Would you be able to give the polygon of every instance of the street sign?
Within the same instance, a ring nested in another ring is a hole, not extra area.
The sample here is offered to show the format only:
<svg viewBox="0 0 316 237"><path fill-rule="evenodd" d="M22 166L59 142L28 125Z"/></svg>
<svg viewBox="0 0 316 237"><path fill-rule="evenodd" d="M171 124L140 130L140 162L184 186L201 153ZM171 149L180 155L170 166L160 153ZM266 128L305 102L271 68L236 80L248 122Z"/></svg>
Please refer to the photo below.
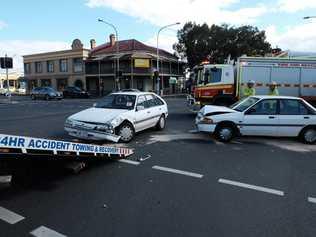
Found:
<svg viewBox="0 0 316 237"><path fill-rule="evenodd" d="M0 153L11 153L19 151L19 153L26 154L31 154L35 153L39 151L47 153L49 155L67 155L67 154L80 157L80 156L84 156L91 155L91 157L99 157L107 156L109 157L114 156L125 157L129 156L133 154L133 149L116 147L104 146L96 145L92 144L76 143L68 141L62 141L46 139L30 137L19 136L0 134Z"/></svg>
<svg viewBox="0 0 316 237"><path fill-rule="evenodd" d="M13 58L7 57L0 57L0 67L4 69L9 69L13 68Z"/></svg>

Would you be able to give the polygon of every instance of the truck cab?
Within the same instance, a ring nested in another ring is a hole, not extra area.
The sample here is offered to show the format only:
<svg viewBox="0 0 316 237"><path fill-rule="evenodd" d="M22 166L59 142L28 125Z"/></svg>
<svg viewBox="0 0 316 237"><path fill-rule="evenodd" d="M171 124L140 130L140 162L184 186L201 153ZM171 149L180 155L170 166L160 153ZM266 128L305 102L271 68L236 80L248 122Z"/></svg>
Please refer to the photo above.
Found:
<svg viewBox="0 0 316 237"><path fill-rule="evenodd" d="M207 104L224 105L229 105L235 102L236 94L235 72L234 65L226 64L205 64L194 68L195 77L195 86L192 95L188 98L188 102L191 107L191 111L196 111L202 107Z"/></svg>

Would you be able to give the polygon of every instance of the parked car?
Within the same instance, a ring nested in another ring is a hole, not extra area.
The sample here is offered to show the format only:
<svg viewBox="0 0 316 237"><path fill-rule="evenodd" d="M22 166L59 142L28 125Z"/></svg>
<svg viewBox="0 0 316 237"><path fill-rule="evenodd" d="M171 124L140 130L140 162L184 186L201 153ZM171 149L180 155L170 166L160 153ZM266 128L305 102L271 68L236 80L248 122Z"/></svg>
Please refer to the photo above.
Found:
<svg viewBox="0 0 316 237"><path fill-rule="evenodd" d="M195 121L197 128L200 132L204 132L213 133L220 140L224 142L228 142L238 135L261 136L290 137L298 137L305 143L311 144L316 142L316 109L304 100L296 97L276 96L252 96L238 102L233 105L229 108L220 106L205 105L199 112Z"/></svg>
<svg viewBox="0 0 316 237"><path fill-rule="evenodd" d="M139 92L117 92L109 95L100 100L94 107L84 110L67 118L64 128L70 135L79 138L89 140L108 140L116 142L120 141L125 142L131 141L136 133L149 128L154 127L160 130L165 129L166 119L168 115L168 110L166 102L160 97L153 93Z"/></svg>
<svg viewBox="0 0 316 237"><path fill-rule="evenodd" d="M78 87L72 86L68 86L68 88L67 86L63 92L64 99L65 98L89 98L90 96L91 95L87 92L83 90Z"/></svg>
<svg viewBox="0 0 316 237"><path fill-rule="evenodd" d="M30 95L32 100L39 99L47 99L45 100L56 99L61 100L63 98L63 94L50 87L37 87L32 90Z"/></svg>

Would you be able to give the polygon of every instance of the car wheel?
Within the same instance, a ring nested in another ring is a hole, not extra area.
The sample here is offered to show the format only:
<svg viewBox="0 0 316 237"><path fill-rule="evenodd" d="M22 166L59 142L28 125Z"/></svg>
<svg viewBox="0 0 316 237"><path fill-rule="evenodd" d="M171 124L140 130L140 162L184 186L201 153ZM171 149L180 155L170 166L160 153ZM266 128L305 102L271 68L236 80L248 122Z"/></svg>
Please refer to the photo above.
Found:
<svg viewBox="0 0 316 237"><path fill-rule="evenodd" d="M216 131L216 137L219 141L224 142L229 142L234 138L236 134L235 135L235 130L232 126L226 125L222 125L224 126L220 126Z"/></svg>
<svg viewBox="0 0 316 237"><path fill-rule="evenodd" d="M50 99L49 95L45 95L45 100L49 100Z"/></svg>
<svg viewBox="0 0 316 237"><path fill-rule="evenodd" d="M121 137L120 140L125 143L129 142L133 139L135 132L133 126L129 123L126 122L121 125L120 126L118 130L117 135Z"/></svg>
<svg viewBox="0 0 316 237"><path fill-rule="evenodd" d="M31 97L32 100L35 100L36 98L34 94L32 94Z"/></svg>
<svg viewBox="0 0 316 237"><path fill-rule="evenodd" d="M316 127L308 127L306 128L301 132L300 137L303 142L307 144L312 144L316 143Z"/></svg>
<svg viewBox="0 0 316 237"><path fill-rule="evenodd" d="M161 115L161 116L158 122L155 127L156 127L157 130L163 130L164 129L166 124L166 120L164 115Z"/></svg>

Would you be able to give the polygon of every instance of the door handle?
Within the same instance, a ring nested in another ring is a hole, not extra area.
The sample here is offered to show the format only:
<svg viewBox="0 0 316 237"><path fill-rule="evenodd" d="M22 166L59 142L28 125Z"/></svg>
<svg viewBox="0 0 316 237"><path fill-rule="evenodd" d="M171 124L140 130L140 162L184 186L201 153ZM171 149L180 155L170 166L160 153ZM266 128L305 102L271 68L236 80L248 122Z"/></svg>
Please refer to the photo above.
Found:
<svg viewBox="0 0 316 237"><path fill-rule="evenodd" d="M148 111L146 112L149 114L152 112Z"/></svg>
<svg viewBox="0 0 316 237"><path fill-rule="evenodd" d="M274 116L269 116L269 119L274 119L276 117Z"/></svg>
<svg viewBox="0 0 316 237"><path fill-rule="evenodd" d="M305 119L309 119L311 118L307 116L305 117L303 118Z"/></svg>

